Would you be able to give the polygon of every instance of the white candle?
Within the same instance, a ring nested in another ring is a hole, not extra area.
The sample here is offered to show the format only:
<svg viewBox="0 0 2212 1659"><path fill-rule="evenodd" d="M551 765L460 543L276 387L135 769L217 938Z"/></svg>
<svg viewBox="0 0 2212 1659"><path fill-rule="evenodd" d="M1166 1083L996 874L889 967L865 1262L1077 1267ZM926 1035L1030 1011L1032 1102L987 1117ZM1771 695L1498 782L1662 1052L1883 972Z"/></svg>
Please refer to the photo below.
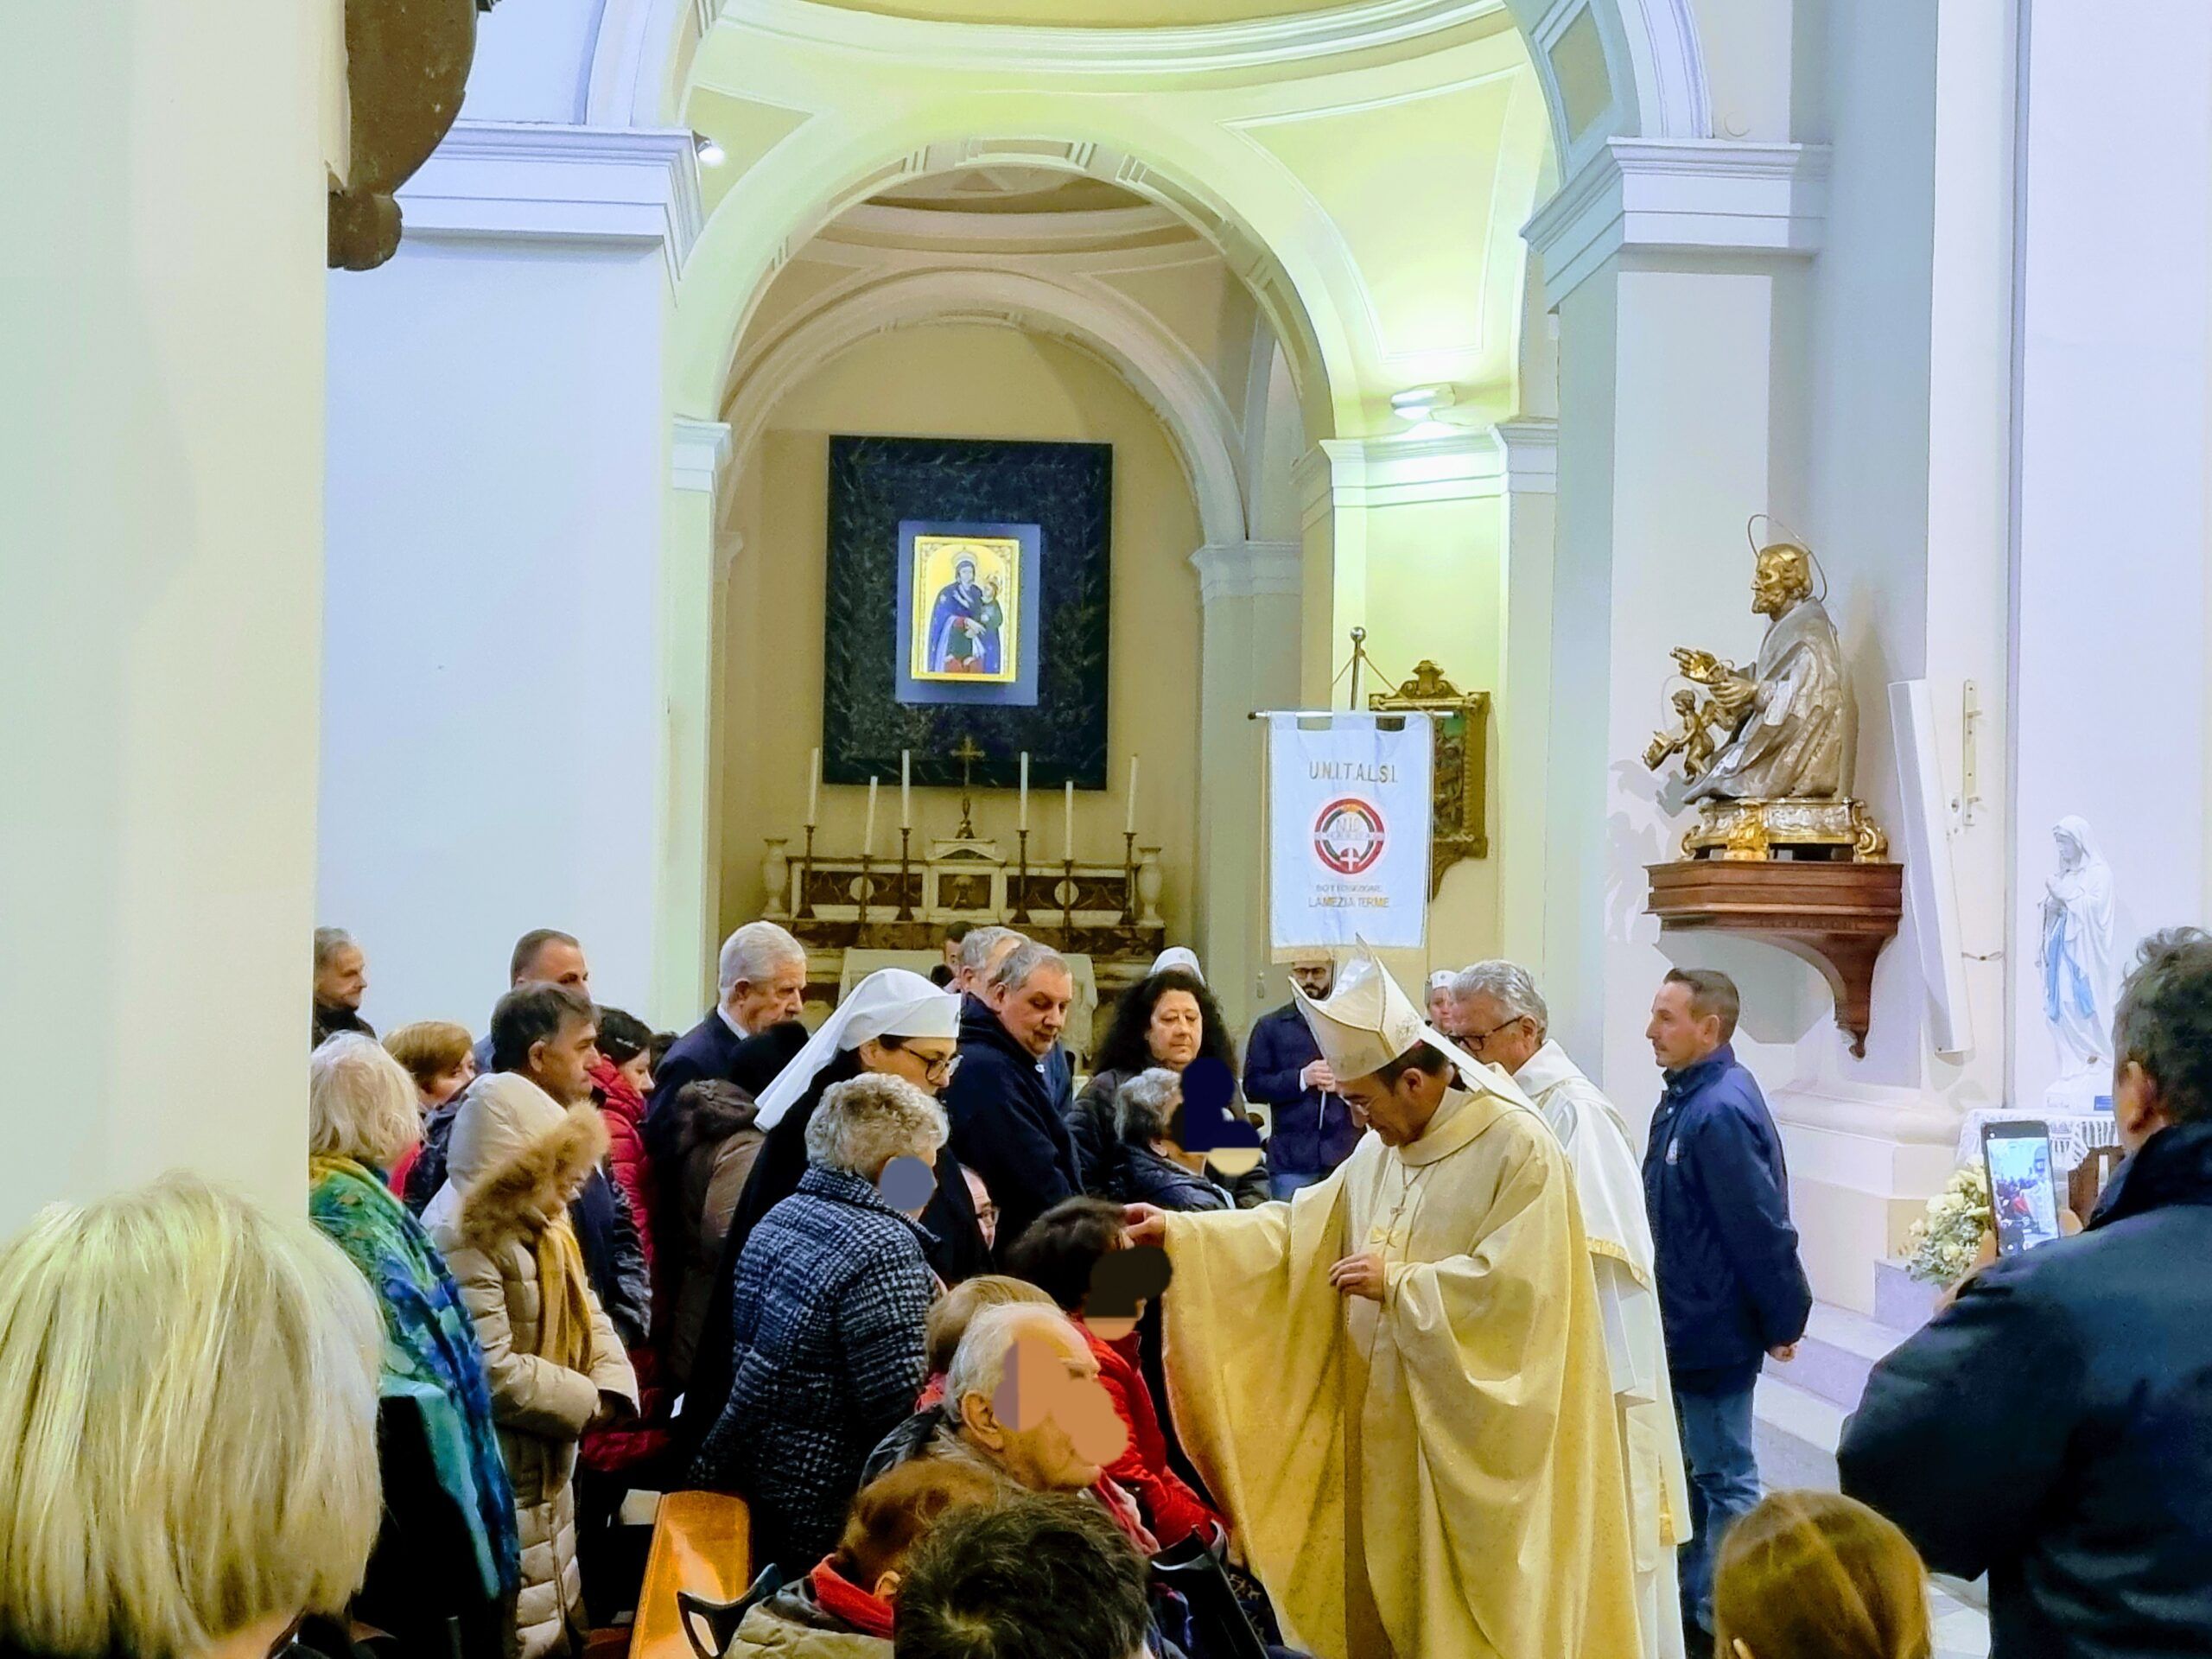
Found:
<svg viewBox="0 0 2212 1659"><path fill-rule="evenodd" d="M864 856L872 855L874 824L876 818L878 788L878 779L872 774L869 782L862 850Z"/></svg>
<svg viewBox="0 0 2212 1659"><path fill-rule="evenodd" d="M1136 756L1133 754L1129 763L1126 830L1130 835L1135 834L1139 762Z"/></svg>
<svg viewBox="0 0 2212 1659"><path fill-rule="evenodd" d="M1071 861L1074 856L1074 787L1071 779L1065 784L1065 810L1064 836L1065 846L1065 857Z"/></svg>
<svg viewBox="0 0 2212 1659"><path fill-rule="evenodd" d="M1024 750L1020 756L1020 813L1018 828L1026 832L1029 825L1029 753Z"/></svg>
<svg viewBox="0 0 2212 1659"><path fill-rule="evenodd" d="M911 776L910 751L901 750L901 830L912 830L911 805Z"/></svg>
<svg viewBox="0 0 2212 1659"><path fill-rule="evenodd" d="M804 827L814 828L818 824L818 799L820 785L822 751L818 746L812 750L810 766L807 811Z"/></svg>

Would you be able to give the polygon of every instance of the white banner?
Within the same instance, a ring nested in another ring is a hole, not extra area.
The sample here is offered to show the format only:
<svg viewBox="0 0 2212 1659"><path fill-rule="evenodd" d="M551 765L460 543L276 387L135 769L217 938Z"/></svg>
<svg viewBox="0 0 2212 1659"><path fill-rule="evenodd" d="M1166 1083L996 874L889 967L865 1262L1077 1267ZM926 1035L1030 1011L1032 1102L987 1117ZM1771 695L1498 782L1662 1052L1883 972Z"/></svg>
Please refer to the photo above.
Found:
<svg viewBox="0 0 2212 1659"><path fill-rule="evenodd" d="M1319 947L1350 947L1359 938L1379 949L1419 949L1425 945L1430 870L1433 742L1430 718L1421 712L1383 714L1269 714L1269 887L1272 946L1278 952Z"/></svg>

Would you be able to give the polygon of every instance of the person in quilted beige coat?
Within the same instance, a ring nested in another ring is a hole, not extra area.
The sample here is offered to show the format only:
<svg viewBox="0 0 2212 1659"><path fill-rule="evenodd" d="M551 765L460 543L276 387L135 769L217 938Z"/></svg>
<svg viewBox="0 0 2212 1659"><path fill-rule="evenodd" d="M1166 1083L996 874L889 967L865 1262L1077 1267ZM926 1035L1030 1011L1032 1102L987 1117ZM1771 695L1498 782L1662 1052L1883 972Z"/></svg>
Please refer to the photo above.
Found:
<svg viewBox="0 0 2212 1659"><path fill-rule="evenodd" d="M521 1659L579 1649L582 1612L571 1482L581 1435L636 1409L638 1390L632 1367L589 1286L567 1212L570 1200L607 1149L607 1132L588 1102L565 1110L527 1077L499 1072L472 1084L453 1125L446 1181L423 1218L459 1286L482 1348L499 1438L515 1491L523 1575L518 1610Z"/></svg>

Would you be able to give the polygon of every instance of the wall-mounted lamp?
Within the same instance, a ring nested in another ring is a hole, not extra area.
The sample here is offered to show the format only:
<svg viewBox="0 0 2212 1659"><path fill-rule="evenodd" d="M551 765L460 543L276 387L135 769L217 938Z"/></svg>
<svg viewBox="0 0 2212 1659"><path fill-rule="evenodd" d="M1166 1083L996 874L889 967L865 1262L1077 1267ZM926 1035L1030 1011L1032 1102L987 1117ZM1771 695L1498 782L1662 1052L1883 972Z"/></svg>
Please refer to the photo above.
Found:
<svg viewBox="0 0 2212 1659"><path fill-rule="evenodd" d="M718 143L709 135L695 133L695 149L697 160L702 166L718 167L725 161L725 153Z"/></svg>
<svg viewBox="0 0 2212 1659"><path fill-rule="evenodd" d="M1456 391L1446 384L1410 389L1394 394L1391 399L1392 410L1396 417L1412 425L1421 425L1436 420L1439 411L1456 404Z"/></svg>

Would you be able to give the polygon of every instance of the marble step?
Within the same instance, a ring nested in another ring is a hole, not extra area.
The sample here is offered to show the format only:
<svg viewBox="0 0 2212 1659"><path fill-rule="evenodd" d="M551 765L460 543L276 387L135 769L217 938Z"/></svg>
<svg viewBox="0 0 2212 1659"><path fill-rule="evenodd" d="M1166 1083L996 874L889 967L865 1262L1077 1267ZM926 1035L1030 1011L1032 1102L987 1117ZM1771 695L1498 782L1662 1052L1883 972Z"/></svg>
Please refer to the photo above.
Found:
<svg viewBox="0 0 2212 1659"><path fill-rule="evenodd" d="M1839 1307L1816 1303L1795 1359L1786 1363L1769 1359L1763 1369L1769 1376L1820 1398L1847 1412L1857 1408L1872 1365L1905 1339L1910 1332Z"/></svg>
<svg viewBox="0 0 2212 1659"><path fill-rule="evenodd" d="M1847 1412L1836 1404L1769 1373L1757 1381L1754 1400L1754 1439L1762 1483L1769 1490L1807 1488L1834 1491L1839 1486L1835 1455Z"/></svg>
<svg viewBox="0 0 2212 1659"><path fill-rule="evenodd" d="M1916 1330L1930 1319L1942 1287L1913 1279L1902 1261L1885 1260L1876 1264L1874 1318L1881 1324L1907 1333Z"/></svg>

